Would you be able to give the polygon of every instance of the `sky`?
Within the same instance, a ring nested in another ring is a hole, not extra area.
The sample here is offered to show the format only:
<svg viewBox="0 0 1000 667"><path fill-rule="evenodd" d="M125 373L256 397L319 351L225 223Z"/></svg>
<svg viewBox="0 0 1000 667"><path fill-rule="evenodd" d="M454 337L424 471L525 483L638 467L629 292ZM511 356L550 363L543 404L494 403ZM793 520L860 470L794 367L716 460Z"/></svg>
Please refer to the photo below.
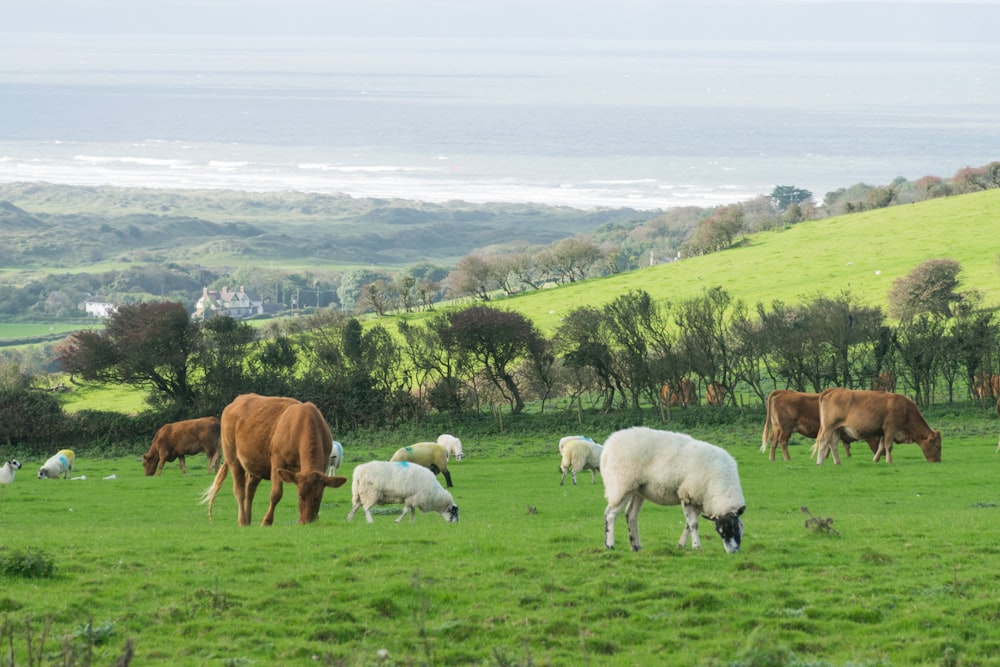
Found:
<svg viewBox="0 0 1000 667"><path fill-rule="evenodd" d="M0 32L43 33L242 35L294 35L503 38L760 40L899 41L995 42L1000 19L1000 0L754 0L711 0L670 2L655 0L169 0L0 0Z"/></svg>

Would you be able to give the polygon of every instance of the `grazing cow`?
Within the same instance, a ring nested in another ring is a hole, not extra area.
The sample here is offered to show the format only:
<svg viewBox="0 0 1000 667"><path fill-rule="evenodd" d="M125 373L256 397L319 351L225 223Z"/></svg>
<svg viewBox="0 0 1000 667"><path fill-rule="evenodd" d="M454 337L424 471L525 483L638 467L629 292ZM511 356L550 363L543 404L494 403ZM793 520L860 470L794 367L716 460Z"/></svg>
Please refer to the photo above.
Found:
<svg viewBox="0 0 1000 667"><path fill-rule="evenodd" d="M679 380L676 392L669 383L664 383L661 389L661 398L663 405L668 405L672 407L694 405L697 401L694 384L689 378L685 377Z"/></svg>
<svg viewBox="0 0 1000 667"><path fill-rule="evenodd" d="M891 454L893 443L917 442L928 462L941 462L941 431L930 429L915 403L910 399L900 394L874 391L833 388L820 393L820 430L813 449L817 456L817 464L822 464L828 450L832 451L835 464L840 464L837 448L837 441L846 437L853 440L882 437L873 460L878 462L884 452L888 463L892 462Z"/></svg>
<svg viewBox="0 0 1000 667"><path fill-rule="evenodd" d="M872 380L871 388L873 391L896 392L897 377L896 374L891 371L884 371Z"/></svg>
<svg viewBox="0 0 1000 667"><path fill-rule="evenodd" d="M996 375L987 373L981 373L973 375L972 391L975 398L981 400L989 398L1000 397L1000 375Z"/></svg>
<svg viewBox="0 0 1000 667"><path fill-rule="evenodd" d="M728 394L728 391L725 386L720 383L712 382L708 384L706 391L706 404L711 405L718 406L723 404Z"/></svg>
<svg viewBox="0 0 1000 667"><path fill-rule="evenodd" d="M997 406L997 410L999 416L1000 414L1000 399L998 399ZM1000 441L998 441L998 446L996 451L1000 453Z"/></svg>
<svg viewBox="0 0 1000 667"><path fill-rule="evenodd" d="M761 452L769 451L769 460L774 461L777 448L780 444L784 460L790 460L788 442L793 433L798 433L808 438L816 438L820 429L819 394L789 390L773 390L767 397L765 421L762 436ZM878 451L879 438L868 438L867 441L873 454ZM846 455L851 456L850 439L842 438Z"/></svg>
<svg viewBox="0 0 1000 667"><path fill-rule="evenodd" d="M221 444L224 460L211 487L205 493L202 502L208 502L210 519L215 497L231 467L233 476L233 489L238 505L238 525L250 525L253 499L259 482L263 479L271 480L270 506L260 525L267 526L273 523L275 509L283 494L283 483L295 483L298 489L299 524L317 520L324 490L341 486L347 481L346 477L325 475L332 448L331 430L317 407L309 402L303 403L293 398L260 396L255 394L238 395L223 411L221 419Z"/></svg>
<svg viewBox="0 0 1000 667"><path fill-rule="evenodd" d="M198 454L204 452L208 460L209 467L213 470L217 470L220 456L220 419L214 416L168 423L160 427L155 435L149 450L142 458L145 476L161 475L164 465L177 459L183 474L186 474L185 456Z"/></svg>

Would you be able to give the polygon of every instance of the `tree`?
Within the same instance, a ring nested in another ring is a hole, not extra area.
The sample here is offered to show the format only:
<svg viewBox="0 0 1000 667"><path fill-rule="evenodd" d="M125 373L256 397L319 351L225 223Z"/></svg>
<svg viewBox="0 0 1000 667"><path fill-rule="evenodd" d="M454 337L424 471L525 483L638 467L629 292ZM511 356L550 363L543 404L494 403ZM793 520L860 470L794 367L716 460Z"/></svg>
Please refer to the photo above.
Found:
<svg viewBox="0 0 1000 667"><path fill-rule="evenodd" d="M812 198L813 193L807 190L788 185L779 185L772 190L770 197L779 211L783 211L792 205L796 205Z"/></svg>
<svg viewBox="0 0 1000 667"><path fill-rule="evenodd" d="M247 359L251 347L256 337L256 331L251 325L228 316L219 316L207 320L202 327L202 343L197 351L196 365L202 369L199 396L199 401L202 408L201 412L208 414L217 414L238 395L247 391L247 374L249 370Z"/></svg>
<svg viewBox="0 0 1000 667"><path fill-rule="evenodd" d="M71 335L56 353L57 361L64 371L87 380L123 384L152 389L152 400L168 400L181 410L190 407L196 394L188 378L200 339L200 328L192 322L186 310L181 304L172 302L152 302L120 306L107 322L103 332L83 331Z"/></svg>
<svg viewBox="0 0 1000 667"><path fill-rule="evenodd" d="M951 259L932 259L919 264L904 277L896 279L888 294L888 305L890 315L904 321L925 313L945 317L952 316L952 305L962 301L963 296L955 291L958 285L958 275L961 270L960 263Z"/></svg>
<svg viewBox="0 0 1000 667"><path fill-rule="evenodd" d="M737 237L744 230L744 221L742 208L738 205L730 205L717 208L709 217L702 221L692 236L682 247L682 253L691 256L703 255L727 249L733 246Z"/></svg>

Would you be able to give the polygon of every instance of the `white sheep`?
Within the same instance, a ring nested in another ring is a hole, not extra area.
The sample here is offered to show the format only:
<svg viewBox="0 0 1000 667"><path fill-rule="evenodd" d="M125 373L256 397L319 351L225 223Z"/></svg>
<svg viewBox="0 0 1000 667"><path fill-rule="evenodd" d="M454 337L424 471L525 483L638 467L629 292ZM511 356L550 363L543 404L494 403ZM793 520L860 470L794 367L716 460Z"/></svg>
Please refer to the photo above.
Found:
<svg viewBox="0 0 1000 667"><path fill-rule="evenodd" d="M450 472L447 468L449 454L445 447L435 442L421 442L398 449L389 460L393 462L407 462L416 463L429 469L435 474L443 474L448 488L453 486Z"/></svg>
<svg viewBox="0 0 1000 667"><path fill-rule="evenodd" d="M560 443L562 458L560 468L562 475L560 485L563 485L568 472L572 474L573 485L577 483L577 473L589 469L592 473L592 483L596 483L596 473L600 468L600 460L603 449L602 445L588 438L581 437Z"/></svg>
<svg viewBox="0 0 1000 667"><path fill-rule="evenodd" d="M565 445L570 442L577 440L583 440L591 442L595 442L591 438L581 435L569 435L571 436L566 436L560 439L559 446L559 452L562 456Z"/></svg>
<svg viewBox="0 0 1000 667"><path fill-rule="evenodd" d="M7 485L13 482L16 470L22 469L21 463L15 459L8 459L0 468L0 484Z"/></svg>
<svg viewBox="0 0 1000 667"><path fill-rule="evenodd" d="M38 472L38 479L51 478L58 478L61 474L64 479L68 477L70 472L72 472L74 463L74 451L67 449L63 449L48 459Z"/></svg>
<svg viewBox="0 0 1000 667"><path fill-rule="evenodd" d="M334 476L338 467L343 464L344 457L343 448L341 443L335 440L332 441L332 447L328 467L328 476Z"/></svg>
<svg viewBox="0 0 1000 667"><path fill-rule="evenodd" d="M459 510L450 493L438 482L434 473L420 465L407 462L372 461L355 467L352 478L352 507L346 519L351 521L358 509L363 507L367 522L373 523L371 508L377 505L403 503L404 507L396 522L400 523L409 511L412 523L415 519L415 508L424 512L433 511L441 514L447 522L458 522Z"/></svg>
<svg viewBox="0 0 1000 667"><path fill-rule="evenodd" d="M456 460L462 460L464 455L460 439L450 434L441 434L437 439L437 444L441 445L448 452L449 456L454 458Z"/></svg>
<svg viewBox="0 0 1000 667"><path fill-rule="evenodd" d="M643 502L647 500L663 505L682 505L686 520L678 545L682 549L691 535L691 548L700 548L698 529L699 514L714 522L727 554L739 551L744 526L740 518L746 507L740 484L736 461L724 449L695 439L686 434L660 431L644 427L633 427L615 432L605 441L600 466L608 505L605 511L605 543L607 548L614 549L614 525L617 515L625 508L631 548L634 552L640 549L637 518Z"/></svg>

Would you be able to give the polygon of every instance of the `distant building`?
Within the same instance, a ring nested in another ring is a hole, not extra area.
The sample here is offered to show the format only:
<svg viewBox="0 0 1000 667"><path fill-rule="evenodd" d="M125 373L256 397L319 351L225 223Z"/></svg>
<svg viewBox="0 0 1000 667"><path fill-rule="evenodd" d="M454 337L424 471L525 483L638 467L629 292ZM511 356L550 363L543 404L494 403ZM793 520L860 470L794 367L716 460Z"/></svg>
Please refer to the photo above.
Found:
<svg viewBox="0 0 1000 667"><path fill-rule="evenodd" d="M231 292L227 286L217 291L203 288L203 294L197 302L193 316L196 319L206 319L216 316L227 315L236 319L243 319L264 313L262 301L252 299L242 285L237 291Z"/></svg>
<svg viewBox="0 0 1000 667"><path fill-rule="evenodd" d="M86 312L88 316L99 318L107 318L116 312L117 306L99 297L94 297L85 301L78 307Z"/></svg>

